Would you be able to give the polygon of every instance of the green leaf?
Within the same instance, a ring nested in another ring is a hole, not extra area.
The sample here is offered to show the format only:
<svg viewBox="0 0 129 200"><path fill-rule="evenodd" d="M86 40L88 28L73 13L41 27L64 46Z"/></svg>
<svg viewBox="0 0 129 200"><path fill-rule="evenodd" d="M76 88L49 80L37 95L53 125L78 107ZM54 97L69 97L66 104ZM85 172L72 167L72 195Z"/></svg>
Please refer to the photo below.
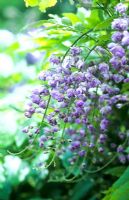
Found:
<svg viewBox="0 0 129 200"><path fill-rule="evenodd" d="M34 7L34 6L38 6L41 11L44 12L45 12L47 8L54 6L57 2L57 0L46 0L48 1L44 0L24 0L27 7L29 6Z"/></svg>
<svg viewBox="0 0 129 200"><path fill-rule="evenodd" d="M37 6L39 1L37 0L24 0L27 7L29 6L34 7L32 6Z"/></svg>
<svg viewBox="0 0 129 200"><path fill-rule="evenodd" d="M12 190L11 184L7 181L3 184L3 188L0 188L0 199L3 200L9 200L10 195Z"/></svg>
<svg viewBox="0 0 129 200"><path fill-rule="evenodd" d="M122 86L122 92L127 92L129 89L129 83L124 83Z"/></svg>
<svg viewBox="0 0 129 200"><path fill-rule="evenodd" d="M109 174L113 176L120 177L125 170L126 168L123 166L119 166L121 167L114 167L109 169L105 171L105 174Z"/></svg>
<svg viewBox="0 0 129 200"><path fill-rule="evenodd" d="M112 195L110 200L129 200L129 181L125 182L127 183L121 185Z"/></svg>
<svg viewBox="0 0 129 200"><path fill-rule="evenodd" d="M129 166L125 171L123 175L117 180L113 186L113 189L115 189L119 187L125 183L125 182L129 180Z"/></svg>
<svg viewBox="0 0 129 200"><path fill-rule="evenodd" d="M128 148L124 151L127 153L129 153L129 147L126 147Z"/></svg>
<svg viewBox="0 0 129 200"><path fill-rule="evenodd" d="M129 200L129 167L128 167L123 174L113 185L108 191L106 197L102 200Z"/></svg>
<svg viewBox="0 0 129 200"><path fill-rule="evenodd" d="M73 189L72 193L71 191L72 195L71 193L71 198L69 199L74 200L80 200L88 194L93 187L94 185L93 181L92 181L89 179L86 180L81 182L78 183L78 185L77 183Z"/></svg>
<svg viewBox="0 0 129 200"><path fill-rule="evenodd" d="M72 13L64 13L63 16L64 16L68 18L69 18L69 19L72 23L73 24L77 24L75 23L80 22L80 20L78 16L76 14Z"/></svg>
<svg viewBox="0 0 129 200"><path fill-rule="evenodd" d="M57 0L49 0L45 1L47 0L43 0L41 1L40 1L39 5L39 9L44 12L44 10L45 12L47 8L50 7L54 6L57 2Z"/></svg>
<svg viewBox="0 0 129 200"><path fill-rule="evenodd" d="M107 19L97 25L96 24L95 30L99 30L106 29L110 28L112 20L113 20L113 17L111 17Z"/></svg>

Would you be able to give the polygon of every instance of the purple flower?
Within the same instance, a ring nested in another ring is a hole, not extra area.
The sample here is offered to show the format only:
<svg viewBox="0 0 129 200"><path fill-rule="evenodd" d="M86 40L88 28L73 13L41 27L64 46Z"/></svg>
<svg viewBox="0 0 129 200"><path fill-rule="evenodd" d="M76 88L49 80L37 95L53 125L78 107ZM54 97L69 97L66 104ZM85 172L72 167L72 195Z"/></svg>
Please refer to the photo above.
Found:
<svg viewBox="0 0 129 200"><path fill-rule="evenodd" d="M35 113L35 108L31 107L29 107L25 110L28 112L32 114Z"/></svg>
<svg viewBox="0 0 129 200"><path fill-rule="evenodd" d="M78 100L76 103L76 106L79 107L83 107L84 103L82 100Z"/></svg>
<svg viewBox="0 0 129 200"><path fill-rule="evenodd" d="M117 56L121 58L124 56L125 56L125 51L120 45L116 45L118 46L115 46L110 49L111 53L113 53L114 56Z"/></svg>
<svg viewBox="0 0 129 200"><path fill-rule="evenodd" d="M121 3L117 4L117 6L115 8L115 10L121 14L125 13L127 10L127 6L122 3Z"/></svg>
<svg viewBox="0 0 129 200"><path fill-rule="evenodd" d="M54 133L59 131L59 130L58 126L54 126L53 128L52 126L52 132Z"/></svg>
<svg viewBox="0 0 129 200"><path fill-rule="evenodd" d="M78 89L77 87L75 94L77 95L75 96L81 97L79 96L83 94L83 88L79 87Z"/></svg>
<svg viewBox="0 0 129 200"><path fill-rule="evenodd" d="M85 150L82 150L78 152L78 154L80 157L84 157L86 153Z"/></svg>
<svg viewBox="0 0 129 200"><path fill-rule="evenodd" d="M93 132L95 130L93 125L91 124L87 126L88 130L91 132Z"/></svg>
<svg viewBox="0 0 129 200"><path fill-rule="evenodd" d="M28 133L29 131L28 127L26 127L21 131L24 133Z"/></svg>
<svg viewBox="0 0 129 200"><path fill-rule="evenodd" d="M110 86L108 84L104 83L102 84L101 85L101 89L103 92L107 92L110 88Z"/></svg>
<svg viewBox="0 0 129 200"><path fill-rule="evenodd" d="M112 23L112 27L113 29L123 31L128 29L128 20L127 19L119 18L118 19L114 19L114 21Z"/></svg>
<svg viewBox="0 0 129 200"><path fill-rule="evenodd" d="M28 118L31 118L32 116L32 114L28 112L25 112L25 116Z"/></svg>
<svg viewBox="0 0 129 200"><path fill-rule="evenodd" d="M99 102L102 103L105 101L109 99L109 95L108 94L104 94L99 97Z"/></svg>
<svg viewBox="0 0 129 200"><path fill-rule="evenodd" d="M120 162L123 164L127 163L126 162L126 158L124 154L120 154L122 155L118 155L120 156L118 157Z"/></svg>
<svg viewBox="0 0 129 200"><path fill-rule="evenodd" d="M81 141L75 141L71 143L72 150L74 150L80 148L81 143L79 142Z"/></svg>
<svg viewBox="0 0 129 200"><path fill-rule="evenodd" d="M118 58L114 56L109 60L111 61L109 61L114 68L118 70L120 69L121 65L121 64Z"/></svg>
<svg viewBox="0 0 129 200"><path fill-rule="evenodd" d="M117 46L117 44L112 42L113 43L110 43L107 45L109 49L109 50L116 46Z"/></svg>
<svg viewBox="0 0 129 200"><path fill-rule="evenodd" d="M79 69L80 69L84 68L85 64L85 62L81 60L80 60L76 63L76 67Z"/></svg>
<svg viewBox="0 0 129 200"><path fill-rule="evenodd" d="M120 32L115 32L112 36L112 41L116 42L120 42L122 40L123 34Z"/></svg>
<svg viewBox="0 0 129 200"><path fill-rule="evenodd" d="M73 56L79 55L81 52L82 51L81 48L77 47L71 47L71 50L70 51Z"/></svg>
<svg viewBox="0 0 129 200"><path fill-rule="evenodd" d="M82 138L83 137L84 137L86 133L85 134L85 130L81 129L79 132Z"/></svg>
<svg viewBox="0 0 129 200"><path fill-rule="evenodd" d="M117 95L112 97L111 96L110 103L110 104L114 104L118 102L119 100L118 96Z"/></svg>
<svg viewBox="0 0 129 200"><path fill-rule="evenodd" d="M49 86L52 86L50 87L55 88L57 85L57 81L55 80L51 80L49 81L48 82Z"/></svg>
<svg viewBox="0 0 129 200"><path fill-rule="evenodd" d="M121 75L116 74L112 76L114 77L113 78L116 83L119 83L125 78Z"/></svg>
<svg viewBox="0 0 129 200"><path fill-rule="evenodd" d="M66 102L61 102L60 107L61 108L67 108L68 107L68 103Z"/></svg>
<svg viewBox="0 0 129 200"><path fill-rule="evenodd" d="M107 138L108 137L104 134L100 134L99 139L100 144L101 143L105 143L105 142Z"/></svg>
<svg viewBox="0 0 129 200"><path fill-rule="evenodd" d="M51 96L58 101L61 102L65 99L64 98L63 93L62 95L59 91L55 90L52 90L51 92Z"/></svg>
<svg viewBox="0 0 129 200"><path fill-rule="evenodd" d="M78 118L76 119L75 120L76 125L77 124L81 124L81 120L82 119Z"/></svg>
<svg viewBox="0 0 129 200"><path fill-rule="evenodd" d="M108 64L104 63L100 63L102 64L99 64L99 69L101 73L107 73L109 71L109 67Z"/></svg>
<svg viewBox="0 0 129 200"><path fill-rule="evenodd" d="M44 135L43 134L40 138L40 142L44 142L47 141L47 137Z"/></svg>
<svg viewBox="0 0 129 200"><path fill-rule="evenodd" d="M52 55L49 60L52 64L56 64L56 65L60 64L60 59L54 55Z"/></svg>
<svg viewBox="0 0 129 200"><path fill-rule="evenodd" d="M119 102L120 101L127 101L127 96L125 95L118 95Z"/></svg>
<svg viewBox="0 0 129 200"><path fill-rule="evenodd" d="M122 40L121 44L127 46L129 45L129 34L125 36L124 36Z"/></svg>
<svg viewBox="0 0 129 200"><path fill-rule="evenodd" d="M74 93L75 95L75 90L71 88L67 90L67 94L68 98L70 98L75 96Z"/></svg>
<svg viewBox="0 0 129 200"><path fill-rule="evenodd" d="M127 79L124 79L124 83L128 83L129 82L129 78L125 78Z"/></svg>
<svg viewBox="0 0 129 200"><path fill-rule="evenodd" d="M121 62L122 65L126 65L127 63L127 59L124 55L124 57L122 57Z"/></svg>
<svg viewBox="0 0 129 200"><path fill-rule="evenodd" d="M36 104L39 104L41 101L40 97L37 95L31 95L32 102Z"/></svg>
<svg viewBox="0 0 129 200"><path fill-rule="evenodd" d="M118 133L119 138L123 140L124 139L126 135L125 134L120 132L119 135Z"/></svg>
<svg viewBox="0 0 129 200"><path fill-rule="evenodd" d="M116 103L116 108L121 109L123 106L123 104L119 104L121 103L117 104Z"/></svg>
<svg viewBox="0 0 129 200"><path fill-rule="evenodd" d="M99 147L98 150L98 152L103 153L104 152L104 148L103 147Z"/></svg>
<svg viewBox="0 0 129 200"><path fill-rule="evenodd" d="M87 81L91 81L93 79L93 75L89 72L87 72L86 74L85 72L85 77Z"/></svg>
<svg viewBox="0 0 129 200"><path fill-rule="evenodd" d="M96 50L103 54L107 53L106 52L106 51L103 47L99 46L98 47L97 45Z"/></svg>
<svg viewBox="0 0 129 200"><path fill-rule="evenodd" d="M108 126L109 122L108 120L104 118L105 119L102 119L100 123L100 127L102 131L106 131Z"/></svg>
<svg viewBox="0 0 129 200"><path fill-rule="evenodd" d="M91 148L92 148L96 145L94 143L90 143L89 146Z"/></svg>
<svg viewBox="0 0 129 200"><path fill-rule="evenodd" d="M42 100L39 104L39 108L40 107L44 109L46 108L46 103L43 101Z"/></svg>
<svg viewBox="0 0 129 200"><path fill-rule="evenodd" d="M46 96L49 95L49 90L44 87L40 87L39 89L39 93L42 95Z"/></svg>
<svg viewBox="0 0 129 200"><path fill-rule="evenodd" d="M109 114L110 113L112 109L111 106L107 106L109 105L105 106L100 109L100 113L103 115Z"/></svg>
<svg viewBox="0 0 129 200"><path fill-rule="evenodd" d="M124 150L122 146L119 146L117 149L118 154L119 153L122 153Z"/></svg>
<svg viewBox="0 0 129 200"><path fill-rule="evenodd" d="M41 71L38 76L39 80L41 80L45 81L46 79L46 73L43 71Z"/></svg>
<svg viewBox="0 0 129 200"><path fill-rule="evenodd" d="M40 148L44 147L44 142L42 141L39 142L39 146Z"/></svg>
<svg viewBox="0 0 129 200"><path fill-rule="evenodd" d="M93 88L99 86L101 84L100 80L99 80L96 78L92 79L88 84L88 87L91 88Z"/></svg>
<svg viewBox="0 0 129 200"><path fill-rule="evenodd" d="M40 94L39 89L37 89L37 88L33 90L32 93L32 94L36 95L39 95Z"/></svg>
<svg viewBox="0 0 129 200"><path fill-rule="evenodd" d="M39 134L40 130L39 128L36 128L34 132L35 134Z"/></svg>
<svg viewBox="0 0 129 200"><path fill-rule="evenodd" d="M73 135L77 132L73 129L67 129L67 133L70 135Z"/></svg>
<svg viewBox="0 0 129 200"><path fill-rule="evenodd" d="M85 107L84 108L85 114L87 114L91 111L91 107L89 106Z"/></svg>

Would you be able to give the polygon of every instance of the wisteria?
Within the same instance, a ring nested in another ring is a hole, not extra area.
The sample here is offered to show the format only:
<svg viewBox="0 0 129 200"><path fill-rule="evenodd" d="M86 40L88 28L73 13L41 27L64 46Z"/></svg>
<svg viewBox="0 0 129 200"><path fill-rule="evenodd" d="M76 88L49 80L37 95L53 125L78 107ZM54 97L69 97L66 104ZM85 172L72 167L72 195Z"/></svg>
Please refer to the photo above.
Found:
<svg viewBox="0 0 129 200"><path fill-rule="evenodd" d="M124 142L127 137L127 129L123 134L118 124L116 131L114 128L114 135L120 139L120 142L116 144L114 139L110 138L110 128L113 124L113 115L115 114L115 110L123 107L128 101L128 95L121 92L121 84L129 82L128 71L129 73L128 58L129 32L128 33L129 22L127 14L126 16L127 7L121 3L114 8L119 15L119 18L114 19L111 26L113 31L111 38L112 42L108 44L107 48L99 47L95 49L109 55L110 56L109 60L105 62L100 58L99 63L95 62L91 65L85 61L82 55L83 48L75 46L71 47L69 54L62 59L53 55L50 58L51 68L46 71L41 71L39 78L41 81L41 85L32 91L29 102L26 109L25 117L30 118L37 113L44 117L39 126L31 126L23 128L23 132L29 135L31 143L35 142L35 137L39 144L39 148L43 151L52 149L57 157L63 159L67 156L67 161L72 165L80 160L81 160L82 165L92 163L100 163L106 160L110 159L109 155L113 156L114 154L118 154L118 157L121 163L125 163L129 160L128 156L124 150ZM41 124L45 122L45 126ZM90 155L88 159L86 155Z"/></svg>

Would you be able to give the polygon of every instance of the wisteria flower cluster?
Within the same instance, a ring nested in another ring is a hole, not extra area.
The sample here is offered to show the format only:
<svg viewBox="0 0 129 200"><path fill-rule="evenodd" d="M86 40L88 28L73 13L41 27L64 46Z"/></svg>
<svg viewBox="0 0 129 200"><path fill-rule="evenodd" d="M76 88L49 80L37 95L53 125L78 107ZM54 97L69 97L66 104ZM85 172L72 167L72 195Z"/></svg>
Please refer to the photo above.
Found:
<svg viewBox="0 0 129 200"><path fill-rule="evenodd" d="M30 98L25 114L26 118L31 118L36 112L43 116L42 124L37 127L33 126L25 127L22 131L28 134L31 139L31 143L35 142L35 137L38 138L39 146L43 151L48 150L53 150L54 154L61 159L66 159L71 165L75 163L80 162L84 168L90 163L100 163L107 159L108 161L110 155L118 154L119 159L123 164L128 161L129 157L124 151L124 142L127 136L127 131L122 132L118 123L117 126L116 131L114 127L114 133L115 137L119 138L119 143L116 144L114 139L110 136L110 128L113 124L113 116L115 113L115 109L121 109L128 101L128 95L121 93L121 84L129 82L128 71L129 73L128 58L129 36L128 28L129 24L127 13L126 15L127 8L124 4L120 3L115 7L116 12L119 13L119 18L113 20L112 25L112 29L113 33L111 38L112 42L108 44L107 49L100 48L105 54L107 53L110 57L109 61L104 62L102 59L99 64L98 62L90 64L83 60L82 53L83 49L76 46L71 47L69 55L65 56L62 60L54 55L50 57L51 68L47 71L43 71L38 75L42 85L32 91ZM44 122L46 125L41 126Z"/></svg>

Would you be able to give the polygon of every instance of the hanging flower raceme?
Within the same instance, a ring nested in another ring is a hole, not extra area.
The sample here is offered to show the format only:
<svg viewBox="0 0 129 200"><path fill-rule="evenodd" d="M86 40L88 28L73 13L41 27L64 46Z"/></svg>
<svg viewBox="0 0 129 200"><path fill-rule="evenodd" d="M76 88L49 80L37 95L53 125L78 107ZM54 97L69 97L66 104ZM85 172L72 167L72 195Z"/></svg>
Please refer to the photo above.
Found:
<svg viewBox="0 0 129 200"><path fill-rule="evenodd" d="M113 33L111 38L112 42L107 46L111 56L109 62L102 62L91 65L87 64L83 59L82 54L82 49L78 47L71 47L69 55L64 58L62 62L60 58L53 55L50 58L50 62L52 66L47 72L43 71L38 75L42 85L33 90L25 114L26 117L31 118L35 113L39 113L43 118L42 122L39 127L31 126L24 128L23 132L27 133L31 139L31 143L35 142L35 138L38 134L39 149L52 151L53 149L55 155L61 159L67 158L67 161L72 165L80 160L83 165L89 163L89 157L91 162L94 163L102 162L110 156L117 152L120 160L123 164L126 162L126 156L124 153L124 147L122 147L123 139L127 137L125 132L124 134L120 132L121 130L117 126L117 132L115 136L120 138L120 143L116 145L109 133L112 122L112 118L115 108L121 108L128 100L127 94L121 94L120 84L127 82L129 82L128 73L129 69L128 62L128 56L129 34L128 30L129 24L126 14L127 7L121 3L116 6L115 10L120 14L120 17L113 20L112 25ZM101 48L106 55L107 50L99 46L98 50ZM120 133L124 137L119 137Z"/></svg>

